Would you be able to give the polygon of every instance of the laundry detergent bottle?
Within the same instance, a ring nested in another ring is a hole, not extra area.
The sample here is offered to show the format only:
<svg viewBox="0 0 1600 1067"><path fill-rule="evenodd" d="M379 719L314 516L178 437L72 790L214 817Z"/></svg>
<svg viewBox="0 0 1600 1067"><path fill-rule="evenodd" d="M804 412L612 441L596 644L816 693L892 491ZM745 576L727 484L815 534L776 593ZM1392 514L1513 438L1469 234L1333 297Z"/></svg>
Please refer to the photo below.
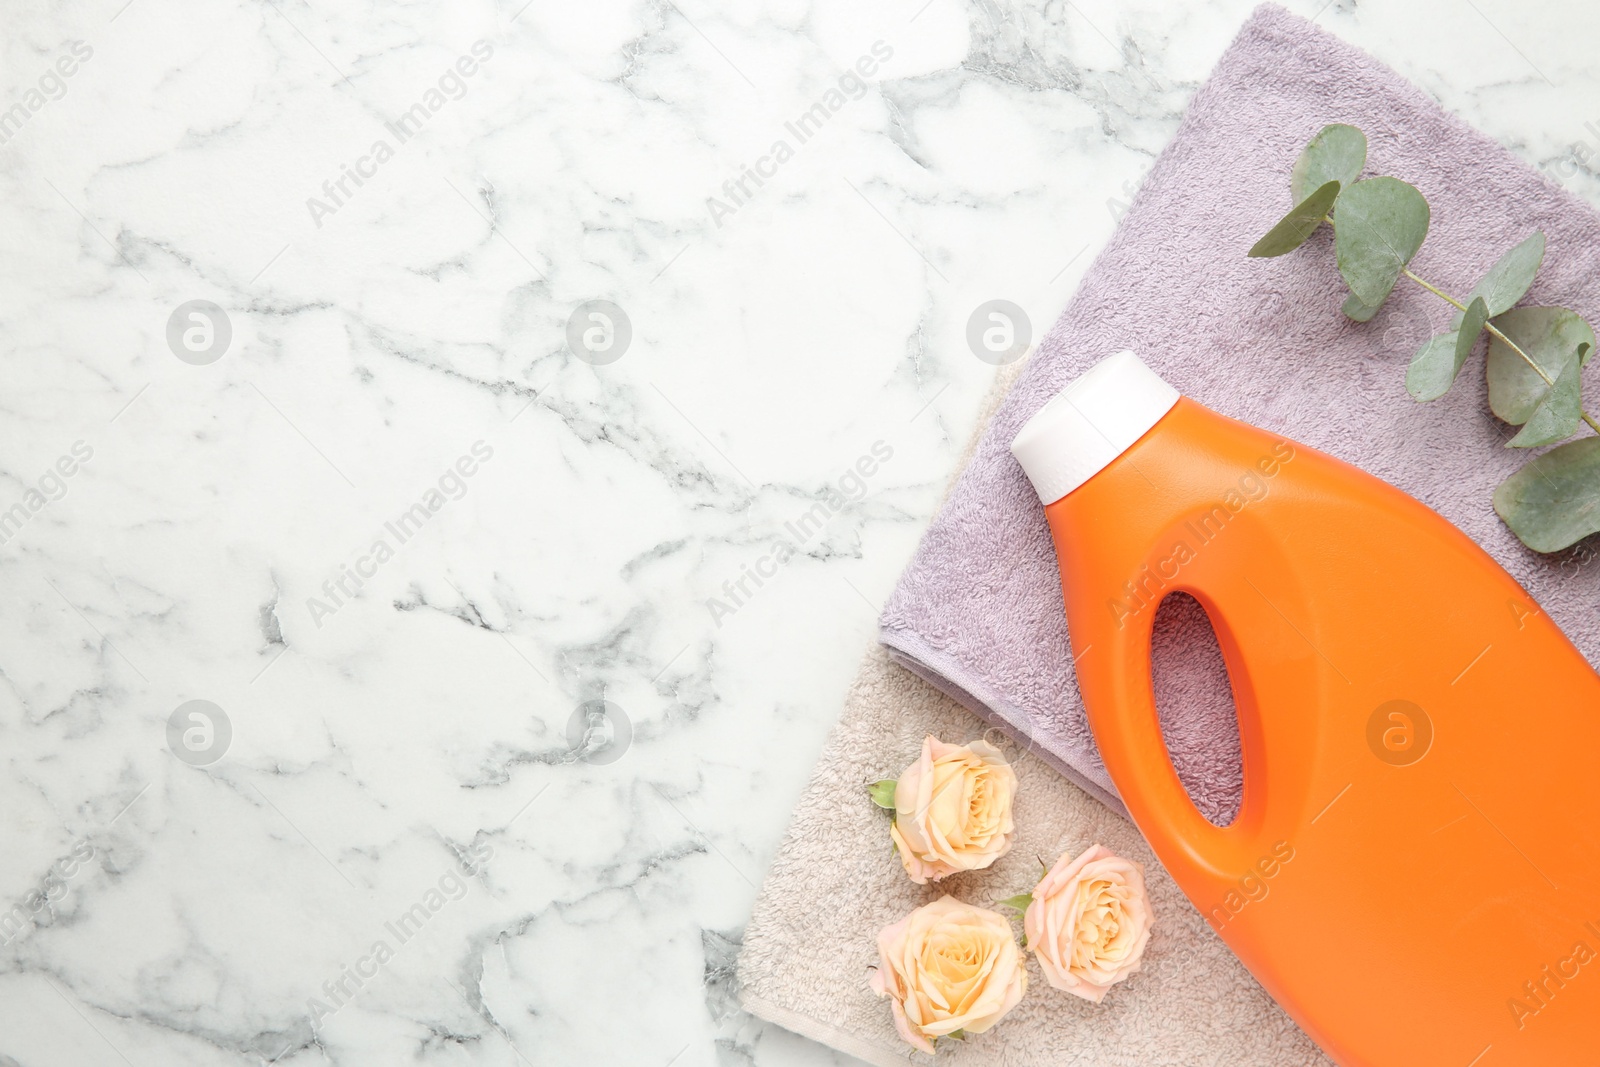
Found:
<svg viewBox="0 0 1600 1067"><path fill-rule="evenodd" d="M1600 678L1552 621L1494 560L1439 515L1387 484L1323 453L1223 416L1179 394L1127 351L1102 360L1055 397L1021 429L1011 448L1040 496L1057 551L1076 676L1100 753L1128 811L1175 882L1271 995L1343 1067L1489 1067L1600 1064ZM1151 684L1151 625L1163 596L1190 594L1208 613L1228 671L1241 735L1242 807L1227 827L1211 824L1192 803L1166 752Z"/></svg>

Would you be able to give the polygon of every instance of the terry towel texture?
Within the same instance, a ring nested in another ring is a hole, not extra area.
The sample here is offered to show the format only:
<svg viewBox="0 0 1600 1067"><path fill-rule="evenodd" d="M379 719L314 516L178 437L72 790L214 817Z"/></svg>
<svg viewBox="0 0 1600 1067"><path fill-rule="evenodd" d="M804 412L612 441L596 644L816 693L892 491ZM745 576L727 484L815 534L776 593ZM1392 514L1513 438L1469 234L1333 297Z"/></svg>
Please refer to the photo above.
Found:
<svg viewBox="0 0 1600 1067"><path fill-rule="evenodd" d="M923 887L910 882L890 849L888 815L865 800L865 782L896 774L916 758L926 733L959 743L982 735L984 722L874 649L867 656L760 895L738 964L742 1004L753 1014L881 1067L906 1067L907 1063L965 1067L1329 1067L1332 1063L1257 984L1163 870L1133 826L1034 757L1018 758L1017 843L994 867ZM961 1042L941 1041L935 1058L911 1050L896 1035L888 1003L868 990L868 968L877 964L875 937L880 929L946 892L983 907L1033 887L1040 864L1097 842L1144 865L1156 922L1140 970L1111 990L1098 1006L1051 988L1030 957L1028 992L997 1027Z"/></svg>
<svg viewBox="0 0 1600 1067"><path fill-rule="evenodd" d="M1328 122L1358 125L1369 137L1367 174L1390 174L1417 185L1432 203L1432 228L1413 269L1447 291L1464 294L1502 253L1538 227L1548 235L1547 259L1524 303L1569 305L1591 320L1600 304L1600 216L1372 58L1277 6L1259 7L1193 99L1178 132L1155 164L1122 224L1000 408L889 600L881 620L881 640L896 658L1033 749L1091 793L1121 811L1114 787L1101 763L1076 689L1053 550L1037 497L1008 450L1026 418L1092 363L1123 348L1132 349L1179 391L1221 412L1320 449L1383 478L1432 507L1482 545L1531 593L1593 663L1600 652L1600 567L1531 553L1501 524L1491 508L1491 490L1529 456L1503 446L1511 434L1488 411L1481 356L1476 354L1447 398L1419 406L1404 391L1405 367L1427 336L1447 327L1452 308L1404 279L1374 322L1351 324L1338 311L1344 296L1326 226L1297 252L1273 260L1247 260L1245 250L1289 208L1288 170L1304 144ZM1158 677L1157 696L1174 761L1201 810L1214 818L1236 811L1240 788L1237 732L1219 655ZM1157 618L1158 639L1215 648L1199 605L1184 598Z"/></svg>
<svg viewBox="0 0 1600 1067"><path fill-rule="evenodd" d="M1161 868L1133 826L1012 743L1006 749L1018 772L1017 843L993 868L950 877L936 886L917 886L905 876L890 847L888 814L869 803L865 784L896 774L915 758L927 733L960 743L984 734L985 723L874 648L865 658L756 903L738 963L741 1002L750 1013L882 1067L935 1063L952 1067L1322 1067L1331 1063L1254 981ZM1033 887L1040 863L1098 842L1144 864L1156 922L1141 969L1095 1006L1049 987L1030 960L1028 994L999 1026L961 1042L941 1042L935 1061L900 1042L887 1003L869 992L868 968L876 964L875 933L914 908L947 893L984 906ZM989 410L1014 376L1014 367L1003 371Z"/></svg>

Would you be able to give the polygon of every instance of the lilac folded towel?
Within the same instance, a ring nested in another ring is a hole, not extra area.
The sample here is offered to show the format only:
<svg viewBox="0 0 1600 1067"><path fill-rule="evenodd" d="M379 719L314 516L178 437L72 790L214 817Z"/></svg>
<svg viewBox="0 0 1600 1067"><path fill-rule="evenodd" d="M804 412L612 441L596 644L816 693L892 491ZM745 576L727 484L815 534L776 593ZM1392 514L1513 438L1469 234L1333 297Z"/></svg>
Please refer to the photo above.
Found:
<svg viewBox="0 0 1600 1067"><path fill-rule="evenodd" d="M1418 406L1404 390L1405 365L1430 333L1446 328L1452 308L1403 279L1383 312L1369 324L1352 324L1338 313L1344 295L1326 227L1297 252L1272 260L1247 260L1245 252L1289 207L1288 171L1303 145L1328 122L1358 125L1369 137L1368 171L1411 181L1432 203L1432 229L1413 269L1450 292L1464 294L1500 255L1537 227L1548 235L1547 258L1525 303L1572 306L1592 322L1600 305L1600 216L1372 58L1273 4L1258 8L1195 97L1175 138L1159 158L1119 229L989 425L971 463L926 534L883 612L880 638L898 660L1035 749L1086 790L1121 811L1080 704L1070 657L1056 563L1039 502L1008 449L1017 430L1045 401L1096 360L1130 348L1177 389L1218 411L1282 434L1357 465L1413 495L1473 537L1531 592L1592 663L1600 653L1600 568L1583 545L1553 558L1527 551L1493 514L1490 491L1528 457L1503 445L1512 434L1489 413L1481 356L1476 354L1447 398ZM1239 798L1238 740L1222 660L1199 605L1186 598L1164 604L1156 620L1156 698L1178 773L1206 815L1227 820Z"/></svg>

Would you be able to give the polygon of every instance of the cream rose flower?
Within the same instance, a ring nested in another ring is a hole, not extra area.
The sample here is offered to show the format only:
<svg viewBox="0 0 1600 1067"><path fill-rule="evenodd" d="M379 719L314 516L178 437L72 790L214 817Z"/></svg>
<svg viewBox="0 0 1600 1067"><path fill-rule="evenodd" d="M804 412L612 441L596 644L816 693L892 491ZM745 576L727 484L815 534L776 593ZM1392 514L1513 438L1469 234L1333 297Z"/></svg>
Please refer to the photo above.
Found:
<svg viewBox="0 0 1600 1067"><path fill-rule="evenodd" d="M1063 855L1035 888L1023 918L1028 947L1036 956L1051 986L1098 1003L1110 987L1138 969L1154 921L1140 866L1096 844L1074 859Z"/></svg>
<svg viewBox="0 0 1600 1067"><path fill-rule="evenodd" d="M1012 804L1016 789L1016 775L997 748L980 739L965 746L948 745L932 736L926 737L919 759L905 770L894 785L895 818L890 832L909 877L921 885L953 873L989 867L1010 849L1013 833Z"/></svg>
<svg viewBox="0 0 1600 1067"><path fill-rule="evenodd" d="M877 939L881 965L872 973L871 988L880 996L889 996L898 1033L907 1042L926 1053L934 1053L934 1039L960 1031L974 1034L988 1030L1019 1002L1026 989L1026 970L1009 921L998 913L969 905L947 895L910 913L906 918L882 930Z"/></svg>

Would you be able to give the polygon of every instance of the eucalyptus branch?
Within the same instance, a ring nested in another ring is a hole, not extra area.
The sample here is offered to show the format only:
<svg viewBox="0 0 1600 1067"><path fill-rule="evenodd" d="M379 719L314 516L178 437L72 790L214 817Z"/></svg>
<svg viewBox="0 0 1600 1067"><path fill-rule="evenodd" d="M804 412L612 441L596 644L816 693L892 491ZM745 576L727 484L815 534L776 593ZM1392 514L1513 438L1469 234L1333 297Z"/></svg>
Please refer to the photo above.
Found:
<svg viewBox="0 0 1600 1067"><path fill-rule="evenodd" d="M1554 387L1554 379L1516 342L1490 320L1483 325L1486 331L1501 342L1532 369L1543 381L1547 387ZM1450 304L1465 315L1468 307L1457 299L1412 271L1408 266L1400 272L1407 278L1421 287ZM1585 410L1580 408L1580 418L1592 429L1600 435L1600 423ZM1325 215L1321 220L1336 230L1336 225L1331 215Z"/></svg>
<svg viewBox="0 0 1600 1067"><path fill-rule="evenodd" d="M1554 386L1554 381L1539 364L1532 359L1517 343L1507 336L1492 322L1486 322L1484 327L1487 332L1498 339L1532 368L1548 386ZM1419 276L1407 267L1403 271L1404 276L1452 305L1459 311L1465 313L1467 309L1461 302ZM1580 409L1580 416L1585 423L1598 434L1600 434L1600 423L1585 410Z"/></svg>
<svg viewBox="0 0 1600 1067"><path fill-rule="evenodd" d="M1484 359L1490 409L1497 418L1521 429L1507 444L1516 449L1544 449L1494 489L1494 510L1527 546L1539 552L1556 552L1600 531L1600 419L1583 408L1581 371L1600 340L1578 311L1558 306L1520 306L1546 254L1546 235L1537 230L1509 248L1471 288L1466 303L1415 273L1409 265L1427 237L1432 212L1418 188L1391 176L1360 177L1366 165L1367 137L1352 125L1327 125L1307 144L1289 172L1292 209L1247 251L1252 258L1276 257L1295 251L1325 222L1333 228L1337 268L1350 290L1343 313L1355 322L1370 322L1403 276L1459 311L1447 329L1428 338L1414 353L1406 370L1405 390L1422 404L1442 398L1455 383L1483 331L1493 338ZM1569 440L1585 423L1594 433Z"/></svg>

